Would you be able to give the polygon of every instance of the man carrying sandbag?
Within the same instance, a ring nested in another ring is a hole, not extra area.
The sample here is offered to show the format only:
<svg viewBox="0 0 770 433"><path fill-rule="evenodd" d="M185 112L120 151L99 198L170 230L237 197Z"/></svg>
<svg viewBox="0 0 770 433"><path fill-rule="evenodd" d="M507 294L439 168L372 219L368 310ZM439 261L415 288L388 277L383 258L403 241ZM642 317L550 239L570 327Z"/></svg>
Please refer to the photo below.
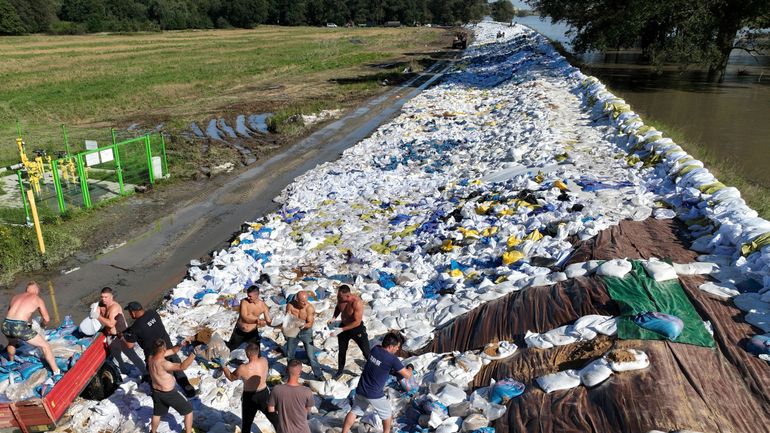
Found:
<svg viewBox="0 0 770 433"><path fill-rule="evenodd" d="M133 348L129 348L126 342L123 338L122 334L127 328L127 324L121 306L114 299L114 292L112 288L108 287L104 287L100 293L100 299L98 315L90 318L98 320L103 327L106 335L111 357L116 361L122 373L128 375L129 373L129 368L128 364L124 362L122 354L125 354L131 362L140 372L143 376L147 374L147 370L144 363Z"/></svg>
<svg viewBox="0 0 770 433"><path fill-rule="evenodd" d="M303 290L296 294L293 300L286 305L287 319L297 318L296 322L301 323L298 333L292 336L293 333L285 329L284 333L287 339L287 362L293 360L299 342L302 342L307 355L314 375L316 380L323 381L324 377L320 366L316 358L312 327L315 319L315 309L308 301L308 294Z"/></svg>
<svg viewBox="0 0 770 433"><path fill-rule="evenodd" d="M407 379L411 378L413 372L405 367L395 355L401 347L403 340L401 336L390 331L383 337L382 344L373 348L361 375L351 409L344 419L342 433L348 433L358 417L364 415L370 405L383 422L383 433L390 433L392 422L392 408L384 393L384 388L390 374L398 375L402 378Z"/></svg>
<svg viewBox="0 0 770 433"><path fill-rule="evenodd" d="M16 348L21 340L41 349L44 358L51 368L54 376L61 374L60 370L56 364L52 350L43 335L37 333L33 328L29 318L38 310L42 318L42 325L45 326L49 323L50 319L45 303L39 295L40 289L35 281L29 281L23 293L15 295L11 300L6 318L2 324L2 333L7 337L9 342L7 348L10 362L14 360Z"/></svg>
<svg viewBox="0 0 770 433"><path fill-rule="evenodd" d="M123 334L128 349L132 349L137 342L144 351L146 362L153 351L153 345L156 340L163 339L167 347L172 347L172 343L159 314L153 309L145 311L139 302L134 301L127 304L126 309L134 322ZM180 370L173 373L177 383L181 386L187 398L193 398L196 394L196 390L190 383L186 375L183 371ZM174 354L167 358L168 361L176 363L182 363L178 355Z"/></svg>
<svg viewBox="0 0 770 433"><path fill-rule="evenodd" d="M340 328L333 330L338 332L338 345L339 349L338 362L338 369L334 377L339 378L343 373L346 361L346 356L348 347L350 340L354 340L361 350L365 360L369 360L370 352L369 340L363 320L363 312L364 308L363 301L357 296L351 293L351 288L344 284L339 287L337 294L337 305L335 309L330 323L339 315L341 315L341 321Z"/></svg>
<svg viewBox="0 0 770 433"><path fill-rule="evenodd" d="M261 340L259 332L259 328L264 326L271 322L268 308L264 301L260 300L260 293L258 285L253 285L247 288L247 296L241 301L239 309L239 316L227 345L230 350L234 350L244 343L253 343L259 345Z"/></svg>
<svg viewBox="0 0 770 433"><path fill-rule="evenodd" d="M250 433L257 411L261 411L271 423L277 432L279 425L277 413L268 411L268 401L270 394L266 381L268 369L268 363L266 359L260 356L260 346L250 342L245 349L248 362L238 367L231 373L224 362L220 362L224 376L230 381L243 380L242 407L242 417L241 433Z"/></svg>

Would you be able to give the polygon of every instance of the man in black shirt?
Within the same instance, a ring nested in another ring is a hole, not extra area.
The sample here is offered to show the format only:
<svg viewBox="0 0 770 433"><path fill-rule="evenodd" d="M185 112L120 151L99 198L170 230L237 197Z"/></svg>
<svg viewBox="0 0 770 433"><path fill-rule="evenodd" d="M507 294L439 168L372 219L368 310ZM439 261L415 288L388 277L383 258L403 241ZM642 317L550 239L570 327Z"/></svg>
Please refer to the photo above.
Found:
<svg viewBox="0 0 770 433"><path fill-rule="evenodd" d="M156 340L161 339L165 341L167 347L172 347L171 341L159 315L155 310L149 310L145 311L139 302L133 301L125 307L134 321L132 325L123 334L129 348L133 348L134 343L138 343L144 352L146 361L152 353L154 353L153 345ZM174 375L177 382L183 389L188 398L194 397L197 393L195 389L190 383L187 377L183 371L175 371ZM182 362L178 355L174 354L165 358L169 361L176 363Z"/></svg>

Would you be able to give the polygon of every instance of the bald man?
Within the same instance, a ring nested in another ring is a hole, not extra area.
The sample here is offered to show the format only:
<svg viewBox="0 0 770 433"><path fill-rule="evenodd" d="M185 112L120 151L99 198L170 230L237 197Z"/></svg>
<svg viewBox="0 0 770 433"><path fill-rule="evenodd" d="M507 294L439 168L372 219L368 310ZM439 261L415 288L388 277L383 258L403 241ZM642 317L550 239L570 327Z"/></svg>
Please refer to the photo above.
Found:
<svg viewBox="0 0 770 433"><path fill-rule="evenodd" d="M287 357L289 362L293 360L299 342L302 342L309 359L312 370L316 380L324 380L323 374L315 354L316 349L313 344L313 339L312 328L314 321L315 311L312 305L308 301L308 296L306 291L300 291L291 302L287 304L286 313L291 315L305 322L296 337L287 337Z"/></svg>
<svg viewBox="0 0 770 433"><path fill-rule="evenodd" d="M14 296L11 300L6 318L2 324L2 333L10 340L7 348L10 362L14 360L15 352L20 340L32 345L41 349L44 358L50 367L54 375L61 374L60 370L56 364L55 359L50 346L42 335L33 330L30 320L32 314L39 311L42 318L42 325L45 326L51 321L43 299L39 296L40 290L37 282L31 281L27 284L24 292Z"/></svg>

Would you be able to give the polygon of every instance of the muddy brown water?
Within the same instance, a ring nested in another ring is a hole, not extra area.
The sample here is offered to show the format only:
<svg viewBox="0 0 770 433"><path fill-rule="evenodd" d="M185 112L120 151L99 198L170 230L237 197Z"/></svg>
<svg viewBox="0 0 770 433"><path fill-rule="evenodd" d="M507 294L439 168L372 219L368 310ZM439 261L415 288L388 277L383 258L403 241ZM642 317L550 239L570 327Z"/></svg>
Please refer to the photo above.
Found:
<svg viewBox="0 0 770 433"><path fill-rule="evenodd" d="M643 119L659 122L670 127L687 142L708 149L716 158L731 162L738 171L764 185L770 184L770 87L770 56L753 57L735 50L731 56L724 83L709 83L705 72L691 70L683 73L675 68L657 73L643 61L639 53L591 53L581 56L583 73L596 76L618 96L626 100ZM531 16L516 19L517 23L526 25L569 48L568 26Z"/></svg>

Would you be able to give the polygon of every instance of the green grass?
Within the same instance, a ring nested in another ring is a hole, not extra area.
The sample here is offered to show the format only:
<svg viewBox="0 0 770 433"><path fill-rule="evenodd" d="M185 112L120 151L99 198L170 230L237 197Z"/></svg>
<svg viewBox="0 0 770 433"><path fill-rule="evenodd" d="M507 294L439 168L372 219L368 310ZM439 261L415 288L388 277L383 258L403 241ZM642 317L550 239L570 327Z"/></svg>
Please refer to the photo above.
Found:
<svg viewBox="0 0 770 433"><path fill-rule="evenodd" d="M718 180L728 186L733 186L740 190L741 195L750 207L757 211L760 216L766 219L770 219L770 186L761 183L744 175L740 165L737 161L726 159L722 156L718 156L705 147L689 141L683 134L675 128L659 121L644 120L646 124L654 127L670 138L696 159L700 160Z"/></svg>
<svg viewBox="0 0 770 433"><path fill-rule="evenodd" d="M277 109L297 101L325 99L333 102L374 87L358 83L338 84L333 79L372 74L375 70L367 65L394 59L407 60L426 57L426 53L444 45L445 33L438 29L418 28L387 29L383 28L324 29L307 27L281 27L266 26L251 30L185 31L123 35L54 36L31 36L0 38L0 57L4 59L0 72L0 107L0 165L17 162L15 120L20 118L29 153L34 149L64 150L59 125L64 122L70 129L70 141L74 148L81 146L83 138L95 138L101 143L110 141L108 126L124 127L135 121L154 125L163 122L186 126L193 120L201 121L237 106L272 107Z"/></svg>

